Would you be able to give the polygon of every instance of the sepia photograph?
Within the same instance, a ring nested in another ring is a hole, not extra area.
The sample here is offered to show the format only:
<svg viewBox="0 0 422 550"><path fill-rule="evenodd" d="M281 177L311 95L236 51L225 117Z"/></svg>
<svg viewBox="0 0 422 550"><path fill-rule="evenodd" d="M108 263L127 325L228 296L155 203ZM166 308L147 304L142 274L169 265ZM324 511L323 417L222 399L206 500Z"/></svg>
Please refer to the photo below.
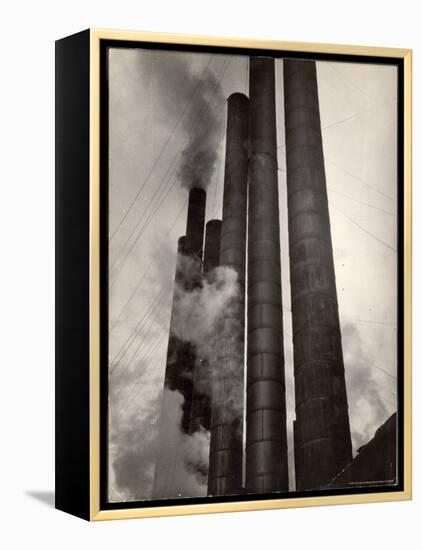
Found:
<svg viewBox="0 0 422 550"><path fill-rule="evenodd" d="M401 418L399 391L403 366L400 339L400 215L401 201L399 90L398 66L381 59L333 59L303 55L232 52L126 44L106 47L105 87L107 218L107 288L106 433L106 500L109 504L144 502L200 502L228 497L250 498L395 490L400 484L399 466Z"/></svg>

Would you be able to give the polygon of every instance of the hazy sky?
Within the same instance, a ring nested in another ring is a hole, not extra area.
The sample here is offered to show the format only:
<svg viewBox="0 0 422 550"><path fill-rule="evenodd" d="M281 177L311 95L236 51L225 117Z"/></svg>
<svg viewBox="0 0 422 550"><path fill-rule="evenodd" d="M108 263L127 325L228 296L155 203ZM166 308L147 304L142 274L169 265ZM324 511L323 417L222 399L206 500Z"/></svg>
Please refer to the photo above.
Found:
<svg viewBox="0 0 422 550"><path fill-rule="evenodd" d="M180 179L193 171L182 154L197 132L210 154L203 166L208 170L207 207L206 219L221 218L224 166L226 99L232 92L248 92L247 57L201 54L185 54L136 49L111 49L109 56L110 118L110 496L112 501L149 498L154 467L156 429L164 377L177 240L186 230L187 190L181 186ZM353 445L355 451L372 437L375 431L396 409L397 262L396 169L396 96L397 76L395 66L318 62L317 71L331 226ZM292 423L295 416L292 354L285 167L282 61L276 60L276 77L281 247L286 382L291 486L293 488ZM197 154L195 162L200 163L204 157Z"/></svg>

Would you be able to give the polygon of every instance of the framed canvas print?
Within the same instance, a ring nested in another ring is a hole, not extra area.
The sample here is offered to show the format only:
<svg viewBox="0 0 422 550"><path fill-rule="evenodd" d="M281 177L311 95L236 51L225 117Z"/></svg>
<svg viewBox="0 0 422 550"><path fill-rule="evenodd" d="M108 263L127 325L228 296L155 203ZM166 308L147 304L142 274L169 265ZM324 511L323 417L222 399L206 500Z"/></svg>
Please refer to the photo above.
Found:
<svg viewBox="0 0 422 550"><path fill-rule="evenodd" d="M90 520L410 499L411 495L411 51L398 49L231 39L99 30L88 30L56 42L56 210L57 214L56 445L56 507Z"/></svg>

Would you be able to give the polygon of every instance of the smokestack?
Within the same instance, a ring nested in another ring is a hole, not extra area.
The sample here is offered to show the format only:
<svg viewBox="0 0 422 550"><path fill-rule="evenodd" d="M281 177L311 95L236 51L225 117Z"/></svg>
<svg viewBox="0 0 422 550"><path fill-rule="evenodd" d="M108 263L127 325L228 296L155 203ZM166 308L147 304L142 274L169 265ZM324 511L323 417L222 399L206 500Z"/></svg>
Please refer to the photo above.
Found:
<svg viewBox="0 0 422 550"><path fill-rule="evenodd" d="M193 346L188 342L182 341L175 335L174 326L174 320L177 313L177 287L186 291L192 290L201 284L202 249L203 245L206 198L206 192L199 188L192 188L189 193L189 199L187 219L186 237L181 237L178 242L178 248L175 279L175 284L169 333L169 338L164 385L164 390L175 391L179 392L184 398L181 424L181 432L188 433L190 428L192 409L193 379L195 362L195 354ZM174 486L178 471L183 471L185 465L181 463L175 463L171 456L158 456L156 464L153 493L154 498L162 498L174 496L183 492L183 488ZM183 256L188 256L194 261L188 272L184 263ZM162 412L166 407L166 392L163 392ZM163 437L164 426L161 426L159 438Z"/></svg>
<svg viewBox="0 0 422 550"><path fill-rule="evenodd" d="M177 286L184 287L186 283L186 276L182 267L182 258L186 250L186 236L181 236L178 241L175 276L174 283L175 287L172 306L164 383L164 390L161 407L164 412L166 406L165 400L167 396L165 390L176 391L180 392L184 397L182 421L182 430L187 431L190 413L192 389L192 377L187 371L190 366L188 351L188 344L180 340L174 333L173 327L177 308ZM170 456L164 455L158 455L156 464L153 491L153 498L163 498L174 496L173 481L175 468L182 468L183 465L174 464ZM159 440L163 440L165 428L160 425ZM163 411L160 419L163 421Z"/></svg>
<svg viewBox="0 0 422 550"><path fill-rule="evenodd" d="M185 253L186 247L186 236L181 236L178 241L175 276L174 281L175 287L173 297L171 316L169 331L169 339L165 374L164 387L172 390L178 390L184 395L189 396L191 390L188 376L182 376L181 370L186 367L181 362L183 355L182 351L184 344L174 334L173 326L176 313L177 303L177 293L176 286L184 287L186 280L186 275L182 267L182 258Z"/></svg>
<svg viewBox="0 0 422 550"><path fill-rule="evenodd" d="M298 490L316 489L326 486L342 468L352 460L352 451L335 278L324 164L315 61L284 60L284 88L290 260L296 410L295 439L296 486Z"/></svg>
<svg viewBox="0 0 422 550"><path fill-rule="evenodd" d="M278 192L275 87L275 75L274 58L252 57L250 61L250 138L248 252L248 341L247 376L246 491L252 493L265 493L288 490L288 472L283 334L281 282Z"/></svg>
<svg viewBox="0 0 422 550"><path fill-rule="evenodd" d="M186 234L186 253L199 261L202 261L204 230L205 217L206 199L206 192L202 188L194 187L189 191L189 199Z"/></svg>
<svg viewBox="0 0 422 550"><path fill-rule="evenodd" d="M234 495L242 492L243 411L244 364L245 268L246 246L248 148L248 99L244 94L236 93L228 98L226 151L220 262L221 266L227 266L235 270L238 277L239 293L227 306L221 326L222 341L216 350L215 362L211 362L212 378L212 411L208 489L208 495Z"/></svg>
<svg viewBox="0 0 422 550"><path fill-rule="evenodd" d="M221 232L222 224L221 220L214 219L209 221L206 225L204 254L203 265L203 276L205 277L215 268L220 265L220 254Z"/></svg>
<svg viewBox="0 0 422 550"><path fill-rule="evenodd" d="M209 362L205 359L197 358L194 370L193 379L193 389L191 418L189 432L191 434L201 429L210 430L211 420L211 399L210 376L210 369ZM220 255L221 225L221 220L214 219L208 222L206 226L203 267L203 277L212 276L212 271L219 265Z"/></svg>
<svg viewBox="0 0 422 550"><path fill-rule="evenodd" d="M177 290L175 289L173 300L169 333L169 338L165 376L164 387L172 391L178 391L184 396L182 423L182 428L187 433L190 421L192 398L192 373L194 361L194 355L189 343L182 341L174 334L173 325L177 307ZM182 266L183 261L183 257L186 253L186 249L187 237L179 237L175 278L175 287L184 288L191 285L191 277Z"/></svg>

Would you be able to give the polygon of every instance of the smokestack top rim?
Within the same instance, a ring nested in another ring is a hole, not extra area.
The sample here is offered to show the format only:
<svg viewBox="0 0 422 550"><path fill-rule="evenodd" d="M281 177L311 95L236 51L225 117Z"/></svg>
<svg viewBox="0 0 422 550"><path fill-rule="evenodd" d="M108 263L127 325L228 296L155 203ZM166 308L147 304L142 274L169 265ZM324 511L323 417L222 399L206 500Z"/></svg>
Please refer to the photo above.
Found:
<svg viewBox="0 0 422 550"><path fill-rule="evenodd" d="M210 219L206 224L207 228L209 226L211 227L215 225L216 226L220 226L222 224L222 220L218 219Z"/></svg>
<svg viewBox="0 0 422 550"><path fill-rule="evenodd" d="M247 103L249 103L249 97L245 94L241 92L235 92L231 94L230 94L227 99L227 102L235 101L240 101L246 104Z"/></svg>
<svg viewBox="0 0 422 550"><path fill-rule="evenodd" d="M250 61L254 61L252 62L259 61L266 61L264 60L270 61L274 61L279 58L277 58L273 56L263 55L253 55L255 56L250 56Z"/></svg>
<svg viewBox="0 0 422 550"><path fill-rule="evenodd" d="M199 186L194 186L189 189L189 196L196 195L202 195L206 196L206 190L203 188Z"/></svg>

